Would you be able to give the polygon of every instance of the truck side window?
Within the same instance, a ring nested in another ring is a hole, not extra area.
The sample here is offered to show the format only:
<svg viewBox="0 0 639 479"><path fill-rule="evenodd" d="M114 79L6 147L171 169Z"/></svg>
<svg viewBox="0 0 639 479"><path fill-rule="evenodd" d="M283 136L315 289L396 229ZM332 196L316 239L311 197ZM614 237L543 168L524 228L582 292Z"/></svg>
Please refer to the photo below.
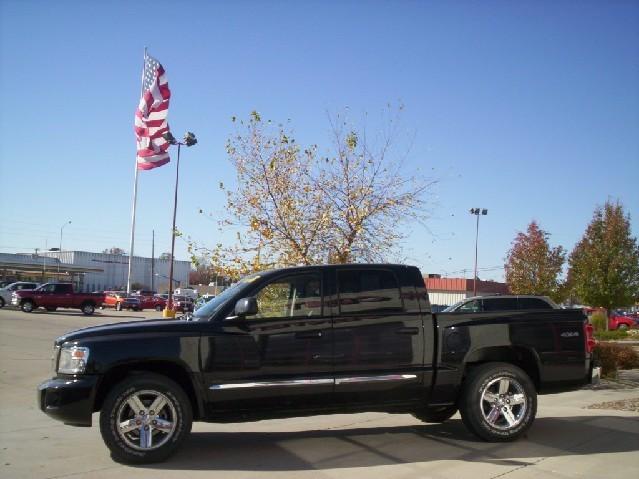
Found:
<svg viewBox="0 0 639 479"><path fill-rule="evenodd" d="M459 307L458 312L481 312L481 301L476 299L475 300L469 301Z"/></svg>
<svg viewBox="0 0 639 479"><path fill-rule="evenodd" d="M398 280L391 271L383 270L343 270L338 272L339 305L341 313L375 313L393 311L403 311L403 305L400 293Z"/></svg>
<svg viewBox="0 0 639 479"><path fill-rule="evenodd" d="M60 294L65 293L71 293L72 291L71 286L66 284L57 284L53 286L55 287L53 291Z"/></svg>
<svg viewBox="0 0 639 479"><path fill-rule="evenodd" d="M258 314L248 318L253 319L267 318L308 317L322 316L321 280L319 274L307 274L285 277L274 281L266 285L255 295L258 305Z"/></svg>

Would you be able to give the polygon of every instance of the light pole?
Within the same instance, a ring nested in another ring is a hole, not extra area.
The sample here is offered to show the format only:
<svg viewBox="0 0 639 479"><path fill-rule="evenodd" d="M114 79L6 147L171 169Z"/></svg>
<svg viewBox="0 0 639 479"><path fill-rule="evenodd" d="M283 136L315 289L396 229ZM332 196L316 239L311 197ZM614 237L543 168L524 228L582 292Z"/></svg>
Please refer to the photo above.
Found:
<svg viewBox="0 0 639 479"><path fill-rule="evenodd" d="M476 217L476 230L475 253L474 271L473 286L473 296L477 296L477 269L478 247L478 239L479 219L480 215L487 215L488 209L472 208L469 210L470 214L477 216Z"/></svg>
<svg viewBox="0 0 639 479"><path fill-rule="evenodd" d="M67 225L73 223L71 222L73 221L69 220L63 224L60 229L60 243L59 248L58 267L58 273L60 273L60 264L61 260L62 246L63 230Z"/></svg>
<svg viewBox="0 0 639 479"><path fill-rule="evenodd" d="M172 232L171 253L169 269L169 295L166 307L163 313L163 317L167 318L171 318L175 317L175 311L173 308L173 280L174 250L176 232L176 219L178 192L179 178L180 153L180 149L182 145L189 147L194 145L197 143L197 139L193 133L189 132L185 134L182 142L176 140L174 136L169 131L162 136L169 144L178 146L174 200Z"/></svg>

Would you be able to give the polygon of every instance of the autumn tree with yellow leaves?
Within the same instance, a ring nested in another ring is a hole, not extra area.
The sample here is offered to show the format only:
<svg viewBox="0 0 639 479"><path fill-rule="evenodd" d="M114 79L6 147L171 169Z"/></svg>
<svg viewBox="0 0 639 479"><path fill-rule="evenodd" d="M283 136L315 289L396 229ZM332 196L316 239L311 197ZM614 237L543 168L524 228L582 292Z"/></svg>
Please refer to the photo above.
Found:
<svg viewBox="0 0 639 479"><path fill-rule="evenodd" d="M333 142L330 155L322 156L317 145L303 146L297 143L289 128L263 120L256 111L245 121L234 120L239 128L227 142L227 153L237 175L236 184L232 188L219 184L226 194L226 211L229 216L221 220L220 226L238 228L235 245L218 244L209 254L212 263L221 273L236 276L267 268L311 264L383 261L396 255L409 225L423 224L427 217L427 203L434 181L422 177L413 168L407 169L392 147L397 131L397 116L389 120L377 147L368 143L365 130L355 128L340 116L330 120Z"/></svg>

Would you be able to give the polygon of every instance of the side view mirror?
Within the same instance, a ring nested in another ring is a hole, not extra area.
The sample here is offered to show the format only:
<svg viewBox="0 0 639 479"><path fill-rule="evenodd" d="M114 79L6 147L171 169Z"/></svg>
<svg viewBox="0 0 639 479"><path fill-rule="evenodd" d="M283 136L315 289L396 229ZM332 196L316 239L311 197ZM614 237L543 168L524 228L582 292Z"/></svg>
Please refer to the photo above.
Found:
<svg viewBox="0 0 639 479"><path fill-rule="evenodd" d="M244 316L253 315L257 314L258 310L258 306L257 301L255 297L249 297L240 299L236 302L235 309L235 316Z"/></svg>

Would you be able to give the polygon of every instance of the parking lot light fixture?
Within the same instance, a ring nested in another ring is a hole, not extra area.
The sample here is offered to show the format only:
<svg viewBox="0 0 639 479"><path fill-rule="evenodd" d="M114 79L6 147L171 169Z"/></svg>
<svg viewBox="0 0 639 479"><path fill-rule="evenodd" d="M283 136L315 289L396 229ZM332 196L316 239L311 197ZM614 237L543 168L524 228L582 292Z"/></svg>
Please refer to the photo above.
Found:
<svg viewBox="0 0 639 479"><path fill-rule="evenodd" d="M63 231L64 229L67 225L72 223L72 221L68 220L61 226L60 231L60 243L59 247L58 264L58 274L60 271L60 266L62 249L62 245Z"/></svg>
<svg viewBox="0 0 639 479"><path fill-rule="evenodd" d="M474 269L473 288L473 296L477 296L477 270L478 248L478 239L479 219L480 215L484 216L488 214L488 210L484 208L471 208L469 211L471 215L476 215L476 230L475 253Z"/></svg>
<svg viewBox="0 0 639 479"><path fill-rule="evenodd" d="M187 132L181 142L175 139L171 132L166 132L163 136L166 141L172 145L177 145L178 149L177 155L176 172L173 215L172 231L171 250L169 269L169 295L166 308L163 312L163 317L167 318L171 318L175 317L175 312L173 304L173 274L174 254L176 231L176 219L178 192L179 178L180 150L182 145L189 147L194 145L198 142L195 136L192 132Z"/></svg>

